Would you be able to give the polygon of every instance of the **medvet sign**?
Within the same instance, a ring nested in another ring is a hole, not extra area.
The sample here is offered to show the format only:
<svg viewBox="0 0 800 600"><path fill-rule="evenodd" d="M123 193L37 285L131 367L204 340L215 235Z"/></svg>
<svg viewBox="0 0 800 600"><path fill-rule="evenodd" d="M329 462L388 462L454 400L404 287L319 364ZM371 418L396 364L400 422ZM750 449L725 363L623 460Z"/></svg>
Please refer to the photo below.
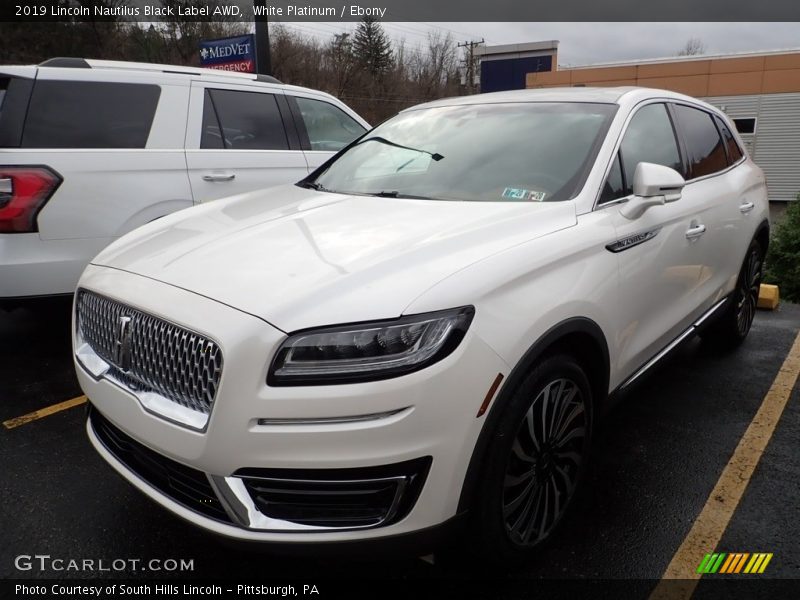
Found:
<svg viewBox="0 0 800 600"><path fill-rule="evenodd" d="M204 40L200 42L200 58L201 66L208 68L231 71L251 73L255 73L256 69L255 58L255 44L254 35L251 34L229 38L210 40Z"/></svg>

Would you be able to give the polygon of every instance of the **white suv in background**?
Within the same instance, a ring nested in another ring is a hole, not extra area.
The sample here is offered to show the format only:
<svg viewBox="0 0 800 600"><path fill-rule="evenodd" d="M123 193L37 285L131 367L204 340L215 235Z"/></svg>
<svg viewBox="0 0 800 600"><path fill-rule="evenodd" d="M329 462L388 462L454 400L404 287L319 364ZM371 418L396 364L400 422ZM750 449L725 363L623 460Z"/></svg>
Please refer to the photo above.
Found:
<svg viewBox="0 0 800 600"><path fill-rule="evenodd" d="M114 239L144 224L181 209L211 200L299 180L370 127L355 112L329 94L283 84L269 77L187 67L75 59L53 59L37 66L0 66L0 301L15 298L73 293L78 277L91 258Z"/></svg>
<svg viewBox="0 0 800 600"><path fill-rule="evenodd" d="M610 402L691 334L702 333L730 346L743 342L752 324L770 228L764 174L747 156L728 119L714 107L686 96L661 90L571 88L521 91L448 99L409 109L372 130L302 182L196 207L145 226L105 249L84 272L76 294L74 344L78 380L91 402L88 433L99 453L132 484L172 512L212 532L245 540L292 543L398 541L466 519L470 544L494 561L524 557L550 539L571 503L591 453L593 429Z"/></svg>

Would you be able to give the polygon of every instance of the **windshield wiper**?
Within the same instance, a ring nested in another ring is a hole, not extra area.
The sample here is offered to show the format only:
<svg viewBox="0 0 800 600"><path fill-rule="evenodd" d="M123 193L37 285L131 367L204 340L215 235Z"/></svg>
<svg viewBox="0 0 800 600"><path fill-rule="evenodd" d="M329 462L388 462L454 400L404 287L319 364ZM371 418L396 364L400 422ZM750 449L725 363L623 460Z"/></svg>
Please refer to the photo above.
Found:
<svg viewBox="0 0 800 600"><path fill-rule="evenodd" d="M360 141L355 145L360 145L370 141L374 141L398 148L421 153L430 155L434 161L440 161L445 157L438 153L433 153L429 151L399 144L379 136L375 136Z"/></svg>
<svg viewBox="0 0 800 600"><path fill-rule="evenodd" d="M334 192L326 188L321 184L315 182L309 181L303 181L296 184L300 187L317 191L328 192Z"/></svg>
<svg viewBox="0 0 800 600"><path fill-rule="evenodd" d="M421 199L422 200L429 200L434 199L428 196L407 194L400 192L396 190L383 190L378 192L363 192L363 194L371 196L387 198Z"/></svg>

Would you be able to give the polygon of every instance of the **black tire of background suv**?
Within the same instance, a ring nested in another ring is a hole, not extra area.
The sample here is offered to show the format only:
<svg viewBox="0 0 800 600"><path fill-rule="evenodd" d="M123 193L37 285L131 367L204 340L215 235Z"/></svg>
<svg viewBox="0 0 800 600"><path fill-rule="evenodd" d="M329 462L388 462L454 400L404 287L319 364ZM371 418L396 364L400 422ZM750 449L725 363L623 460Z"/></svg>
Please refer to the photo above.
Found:
<svg viewBox="0 0 800 600"><path fill-rule="evenodd" d="M480 478L481 485L470 518L468 535L469 553L485 566L502 567L513 566L536 555L553 537L567 514L585 476L591 444L593 421L593 402L590 383L582 367L570 356L562 354L538 361L520 384L504 407L489 445ZM583 449L582 462L577 474L577 483L562 512L544 539L535 545L522 546L512 541L507 534L502 512L503 485L509 455L520 424L528 409L547 383L562 377L572 379L578 386L583 395L587 417L587 434Z"/></svg>

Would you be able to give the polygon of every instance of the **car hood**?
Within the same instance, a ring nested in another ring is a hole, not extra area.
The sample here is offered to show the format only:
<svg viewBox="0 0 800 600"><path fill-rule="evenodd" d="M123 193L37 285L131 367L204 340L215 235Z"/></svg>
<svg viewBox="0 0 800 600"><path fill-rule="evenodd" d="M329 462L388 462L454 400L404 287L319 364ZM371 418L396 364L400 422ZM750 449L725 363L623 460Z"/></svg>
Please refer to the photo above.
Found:
<svg viewBox="0 0 800 600"><path fill-rule="evenodd" d="M143 275L211 298L261 318L286 332L314 326L396 317L415 299L446 277L490 255L576 223L573 202L542 203L429 201L324 193L292 186L283 186L210 203L162 218L116 241L91 262Z"/></svg>

